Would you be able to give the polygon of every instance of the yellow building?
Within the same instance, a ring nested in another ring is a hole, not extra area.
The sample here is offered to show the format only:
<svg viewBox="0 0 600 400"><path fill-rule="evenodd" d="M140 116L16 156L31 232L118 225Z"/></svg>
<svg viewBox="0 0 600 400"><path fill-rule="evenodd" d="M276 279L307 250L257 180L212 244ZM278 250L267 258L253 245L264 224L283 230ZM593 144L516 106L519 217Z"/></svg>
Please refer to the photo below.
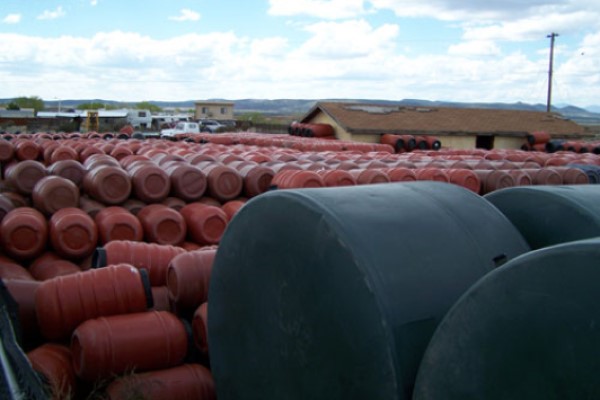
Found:
<svg viewBox="0 0 600 400"><path fill-rule="evenodd" d="M554 138L579 139L589 138L583 127L563 117L559 114L533 111L464 108L404 106L337 102L319 102L301 119L301 123L325 123L333 126L337 139L374 143L378 143L383 133L425 136L431 135L439 138L444 147L459 148L510 148L517 149L522 146L527 135L537 131L546 131Z"/></svg>
<svg viewBox="0 0 600 400"><path fill-rule="evenodd" d="M199 101L195 103L195 120L204 119L212 119L220 121L229 121L234 120L234 111L233 113L234 106L234 102L214 101Z"/></svg>

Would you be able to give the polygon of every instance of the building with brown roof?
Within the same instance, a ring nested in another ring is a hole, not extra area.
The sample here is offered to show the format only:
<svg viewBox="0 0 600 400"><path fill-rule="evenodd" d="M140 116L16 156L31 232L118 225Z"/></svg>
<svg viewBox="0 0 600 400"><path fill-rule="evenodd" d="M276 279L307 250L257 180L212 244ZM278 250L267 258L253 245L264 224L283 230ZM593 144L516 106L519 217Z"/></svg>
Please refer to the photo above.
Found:
<svg viewBox="0 0 600 400"><path fill-rule="evenodd" d="M589 137L582 126L555 113L515 110L436 107L408 107L404 106L335 102L319 102L302 118L301 123L324 123L332 125L338 139L375 143L379 142L381 134L387 133L425 136L430 135L437 136L445 147L460 148L520 148L524 143L526 136L534 132L541 131L548 132L553 138L582 139Z"/></svg>

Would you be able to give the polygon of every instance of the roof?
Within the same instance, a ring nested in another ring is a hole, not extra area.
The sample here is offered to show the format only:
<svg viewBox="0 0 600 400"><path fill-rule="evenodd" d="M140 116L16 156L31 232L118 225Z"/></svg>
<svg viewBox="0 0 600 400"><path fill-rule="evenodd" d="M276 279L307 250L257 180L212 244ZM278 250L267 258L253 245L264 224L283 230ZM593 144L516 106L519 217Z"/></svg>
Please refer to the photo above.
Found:
<svg viewBox="0 0 600 400"><path fill-rule="evenodd" d="M408 133L457 135L466 134L490 134L512 136L520 136L537 131L545 131L555 136L580 136L585 135L583 127L555 113L516 110L438 107L413 107L356 103L332 102L319 102L302 118L301 122L307 122L313 119L320 112L324 113L334 120L340 127L351 133L370 134L393 133Z"/></svg>
<svg viewBox="0 0 600 400"><path fill-rule="evenodd" d="M55 112L41 111L36 114L40 118L73 118L77 117L86 118L88 114L88 110L80 110L82 111L68 112ZM98 114L100 118L126 118L128 114L128 110L98 110Z"/></svg>

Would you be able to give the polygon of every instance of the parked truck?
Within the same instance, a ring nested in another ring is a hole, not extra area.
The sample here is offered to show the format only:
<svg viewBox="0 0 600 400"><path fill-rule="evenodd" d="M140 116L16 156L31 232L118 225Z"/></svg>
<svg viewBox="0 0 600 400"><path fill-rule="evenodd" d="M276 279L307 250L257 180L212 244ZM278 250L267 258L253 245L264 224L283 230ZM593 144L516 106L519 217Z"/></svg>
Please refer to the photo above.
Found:
<svg viewBox="0 0 600 400"><path fill-rule="evenodd" d="M183 134L200 133L200 125L196 122L178 122L174 128L160 130L160 136L164 138L172 138L179 134Z"/></svg>

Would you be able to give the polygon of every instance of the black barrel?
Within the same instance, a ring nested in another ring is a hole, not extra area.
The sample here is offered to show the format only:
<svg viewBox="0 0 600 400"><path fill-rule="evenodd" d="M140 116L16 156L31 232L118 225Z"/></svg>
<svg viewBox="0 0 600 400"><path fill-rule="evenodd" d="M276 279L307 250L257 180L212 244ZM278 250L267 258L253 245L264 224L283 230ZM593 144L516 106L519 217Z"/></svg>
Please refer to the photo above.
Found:
<svg viewBox="0 0 600 400"><path fill-rule="evenodd" d="M482 278L453 306L437 329L426 351L418 373L414 395L414 400L513 399L600 399L600 291L597 286L600 281L600 238L583 241L577 241L537 250L516 258Z"/></svg>
<svg viewBox="0 0 600 400"><path fill-rule="evenodd" d="M529 186L508 188L488 194L484 197L506 215L522 234L533 250L556 244L600 236L600 185L566 185L564 186Z"/></svg>
<svg viewBox="0 0 600 400"><path fill-rule="evenodd" d="M453 303L477 280L506 260L528 251L527 244L511 223L491 204L470 191L455 185L421 181L421 182L313 189L283 190L268 192L249 201L230 223L220 243L210 281L208 322L211 369L215 378L219 400L242 399L409 399L421 356L436 326Z"/></svg>

